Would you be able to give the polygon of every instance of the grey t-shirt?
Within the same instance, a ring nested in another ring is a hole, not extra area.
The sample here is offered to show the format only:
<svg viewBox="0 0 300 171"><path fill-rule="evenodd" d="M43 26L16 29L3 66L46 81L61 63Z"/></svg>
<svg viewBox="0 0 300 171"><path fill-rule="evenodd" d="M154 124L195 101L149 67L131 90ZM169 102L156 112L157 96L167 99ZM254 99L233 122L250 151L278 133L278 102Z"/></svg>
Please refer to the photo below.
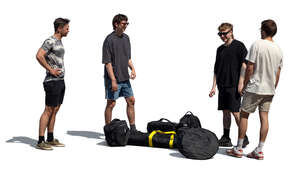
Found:
<svg viewBox="0 0 300 171"><path fill-rule="evenodd" d="M44 80L44 82L53 81L63 80L64 78L65 71L64 64L64 53L65 53L63 45L61 40L59 40L53 36L52 36L47 39L46 39L41 47L42 49L46 51L46 55L45 56L46 61L53 69L59 68L61 71L60 75L57 77L51 75L49 71L46 71L46 76Z"/></svg>
<svg viewBox="0 0 300 171"><path fill-rule="evenodd" d="M103 44L103 48L102 61L103 64L111 63L112 65L114 74L118 82L129 80L128 66L128 62L131 57L131 48L130 43L129 36L124 33L120 36L117 35L115 31L113 32L107 36ZM105 79L110 79L106 70L105 65L104 68L105 76L104 74Z"/></svg>

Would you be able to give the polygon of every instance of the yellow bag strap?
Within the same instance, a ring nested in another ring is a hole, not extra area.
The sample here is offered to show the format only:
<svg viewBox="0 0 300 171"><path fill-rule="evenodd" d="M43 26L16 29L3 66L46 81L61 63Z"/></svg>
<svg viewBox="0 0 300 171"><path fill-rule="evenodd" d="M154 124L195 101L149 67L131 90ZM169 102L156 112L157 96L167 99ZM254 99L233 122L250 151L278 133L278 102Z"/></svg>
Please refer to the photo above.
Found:
<svg viewBox="0 0 300 171"><path fill-rule="evenodd" d="M173 148L174 138L174 134L176 134L176 133L175 131L171 131L165 132L159 130L155 130L151 132L148 138L150 148L151 147L153 147L153 143L152 141L153 137L156 133L167 134L172 134L170 138L169 145L170 148Z"/></svg>

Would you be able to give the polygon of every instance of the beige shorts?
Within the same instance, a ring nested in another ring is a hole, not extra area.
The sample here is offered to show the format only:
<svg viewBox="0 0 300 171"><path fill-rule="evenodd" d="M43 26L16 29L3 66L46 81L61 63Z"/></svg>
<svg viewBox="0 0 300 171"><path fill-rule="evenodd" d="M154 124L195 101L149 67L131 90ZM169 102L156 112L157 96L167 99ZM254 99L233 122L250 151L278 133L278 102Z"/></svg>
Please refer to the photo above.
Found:
<svg viewBox="0 0 300 171"><path fill-rule="evenodd" d="M259 108L259 111L266 112L268 112L270 108L272 101L274 95L260 95L252 93L246 92L243 97L241 108L242 111L249 113L254 113L258 105Z"/></svg>

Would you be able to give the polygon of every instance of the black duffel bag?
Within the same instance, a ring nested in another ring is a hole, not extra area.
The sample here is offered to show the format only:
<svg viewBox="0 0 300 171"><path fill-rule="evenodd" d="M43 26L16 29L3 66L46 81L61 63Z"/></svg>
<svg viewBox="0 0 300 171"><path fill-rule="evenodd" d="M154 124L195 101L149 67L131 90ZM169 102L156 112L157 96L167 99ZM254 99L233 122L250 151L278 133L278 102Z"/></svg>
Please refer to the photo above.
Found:
<svg viewBox="0 0 300 171"><path fill-rule="evenodd" d="M185 127L192 128L201 128L201 124L199 118L197 116L193 115L193 113L189 111L181 118L177 128Z"/></svg>
<svg viewBox="0 0 300 171"><path fill-rule="evenodd" d="M190 128L184 127L177 130L177 145L179 152L188 158L193 159L203 160L212 158L218 151L219 147L218 143L218 139L216 135L212 132L206 129L200 128Z"/></svg>
<svg viewBox="0 0 300 171"><path fill-rule="evenodd" d="M134 132L130 134L128 142L128 145L143 146L157 147L164 148L177 148L177 138L176 133L175 131L171 131L165 132L159 130L155 130L150 133Z"/></svg>
<svg viewBox="0 0 300 171"><path fill-rule="evenodd" d="M104 126L104 130L105 136L106 141L109 146L123 146L127 145L128 140L129 136L129 129L125 120L113 119L110 123Z"/></svg>
<svg viewBox="0 0 300 171"><path fill-rule="evenodd" d="M179 125L176 123L174 123L168 120L169 119L161 118L160 120L156 121L152 121L147 124L147 132L150 133L155 130L160 130L165 132L170 131L176 131L176 127Z"/></svg>

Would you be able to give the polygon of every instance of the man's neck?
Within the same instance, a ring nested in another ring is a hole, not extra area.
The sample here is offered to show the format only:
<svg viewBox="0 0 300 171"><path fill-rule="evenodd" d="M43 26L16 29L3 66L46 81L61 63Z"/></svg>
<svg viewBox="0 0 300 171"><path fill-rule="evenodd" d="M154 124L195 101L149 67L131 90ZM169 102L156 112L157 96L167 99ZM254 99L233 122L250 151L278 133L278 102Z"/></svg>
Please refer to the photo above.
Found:
<svg viewBox="0 0 300 171"><path fill-rule="evenodd" d="M273 42L272 36L271 38L270 36L263 39L266 40Z"/></svg>
<svg viewBox="0 0 300 171"><path fill-rule="evenodd" d="M115 30L115 33L120 37L123 33L123 32L119 30Z"/></svg>
<svg viewBox="0 0 300 171"><path fill-rule="evenodd" d="M55 33L54 36L56 39L61 40L62 38L61 34L59 33Z"/></svg>
<svg viewBox="0 0 300 171"><path fill-rule="evenodd" d="M228 41L223 44L226 46L228 46L232 43L233 39L229 39Z"/></svg>

